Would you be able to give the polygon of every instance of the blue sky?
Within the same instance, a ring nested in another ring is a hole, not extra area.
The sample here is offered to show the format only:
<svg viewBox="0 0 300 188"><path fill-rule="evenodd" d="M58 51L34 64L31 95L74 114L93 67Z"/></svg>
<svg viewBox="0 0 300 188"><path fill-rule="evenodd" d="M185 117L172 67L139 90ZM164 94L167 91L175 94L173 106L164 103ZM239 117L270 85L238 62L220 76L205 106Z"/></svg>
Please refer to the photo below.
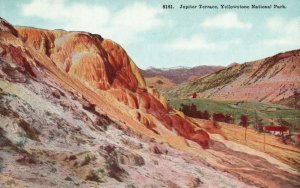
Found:
<svg viewBox="0 0 300 188"><path fill-rule="evenodd" d="M164 68L180 66L185 66L189 67L201 65L221 65L226 66L234 62L241 63L266 57L284 51L300 48L300 0L294 0L221 0L142 0L138 1L132 0L7 0L0 0L0 15L14 25L31 26L52 29L81 30L100 34L105 38L109 38L121 44L139 67L146 68L150 66ZM251 9L247 10L221 9L221 4L228 5L265 5L284 4L287 9ZM185 10L178 8L182 5L216 5L220 8L216 10L202 9L195 9ZM172 4L175 8L171 10L161 9L163 4Z"/></svg>

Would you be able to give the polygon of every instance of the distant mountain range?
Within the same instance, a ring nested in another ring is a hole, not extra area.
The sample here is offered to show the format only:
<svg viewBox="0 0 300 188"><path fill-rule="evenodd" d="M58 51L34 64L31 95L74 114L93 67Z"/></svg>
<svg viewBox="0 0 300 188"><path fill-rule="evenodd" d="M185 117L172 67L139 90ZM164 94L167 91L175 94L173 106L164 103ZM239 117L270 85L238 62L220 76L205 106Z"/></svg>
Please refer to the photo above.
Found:
<svg viewBox="0 0 300 188"><path fill-rule="evenodd" d="M299 100L300 90L300 50L295 50L282 53L267 58L242 64L234 64L226 68L202 77L193 81L182 84L171 90L166 93L169 97L178 98L187 98L191 97L193 93L197 93L197 97L221 100L255 101L277 103L299 108L300 104Z"/></svg>
<svg viewBox="0 0 300 188"><path fill-rule="evenodd" d="M189 80L193 80L195 79L222 69L225 67L219 66L209 66L203 65L205 66L198 66L190 68L188 67L176 67L167 69L163 69L151 67L147 69L141 71L147 82L147 78L156 77L158 76L167 78L168 79L175 84L180 84Z"/></svg>

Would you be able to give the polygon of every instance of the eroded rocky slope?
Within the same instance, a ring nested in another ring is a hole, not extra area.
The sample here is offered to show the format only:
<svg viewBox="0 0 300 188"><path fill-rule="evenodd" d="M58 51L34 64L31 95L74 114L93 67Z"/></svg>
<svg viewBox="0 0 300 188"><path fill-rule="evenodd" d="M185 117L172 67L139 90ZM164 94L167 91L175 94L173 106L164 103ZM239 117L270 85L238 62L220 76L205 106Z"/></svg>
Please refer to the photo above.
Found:
<svg viewBox="0 0 300 188"><path fill-rule="evenodd" d="M1 53L4 58L10 58L15 61L19 65L23 66L33 77L38 78L42 77L41 73L38 69L39 66L52 73L55 79L59 80L78 92L89 100L89 97L98 98L98 93L103 98L101 106L110 105L111 110L107 110L108 115L132 125L132 119L137 125L141 124L154 136L162 134L178 135L196 142L202 146L207 148L209 139L208 134L202 130L194 130L195 125L183 118L176 112L168 107L166 100L159 93L152 89L146 87L144 80L136 66L123 49L117 44L110 40L105 40L101 36L83 32L68 32L60 30L51 31L39 29L18 27L17 30L11 26L2 30ZM128 123L126 118L119 117L123 114L128 117ZM82 91L88 89L91 94Z"/></svg>
<svg viewBox="0 0 300 188"><path fill-rule="evenodd" d="M167 93L169 96L183 98L192 96L193 92L197 93L198 97L222 100L233 100L256 101L263 102L280 103L299 108L300 68L300 50L295 50L283 53L282 53L260 60L246 63L241 65L237 64L189 83L180 86Z"/></svg>
<svg viewBox="0 0 300 188"><path fill-rule="evenodd" d="M72 187L76 186L85 187L95 186L100 183L103 187L128 186L142 186L166 186L195 187L201 185L208 186L215 186L218 177L222 179L223 183L235 186L246 185L227 173L221 172L205 165L207 164L194 156L182 153L162 143L158 143L151 139L134 133L123 124L114 122L102 112L98 112L92 104L71 92L66 91L45 73L42 80L32 79L24 68L15 65L1 59L1 69L0 116L1 120L0 131L0 187ZM195 164L189 164L189 160L193 160ZM208 177L215 176L214 180ZM202 175L198 176L200 170ZM173 179L174 175L178 177Z"/></svg>

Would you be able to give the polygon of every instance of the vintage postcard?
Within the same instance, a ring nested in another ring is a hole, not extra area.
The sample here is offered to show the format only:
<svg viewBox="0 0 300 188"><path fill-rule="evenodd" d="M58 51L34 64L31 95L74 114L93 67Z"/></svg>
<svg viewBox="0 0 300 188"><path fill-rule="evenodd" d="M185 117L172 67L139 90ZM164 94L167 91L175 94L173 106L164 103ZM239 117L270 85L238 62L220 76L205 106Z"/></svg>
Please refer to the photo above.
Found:
<svg viewBox="0 0 300 188"><path fill-rule="evenodd" d="M150 187L189 188L244 188L248 187L289 188L300 188L300 0L62 0L0 0L0 188L26 187L30 188L67 187L103 187L146 188Z"/></svg>

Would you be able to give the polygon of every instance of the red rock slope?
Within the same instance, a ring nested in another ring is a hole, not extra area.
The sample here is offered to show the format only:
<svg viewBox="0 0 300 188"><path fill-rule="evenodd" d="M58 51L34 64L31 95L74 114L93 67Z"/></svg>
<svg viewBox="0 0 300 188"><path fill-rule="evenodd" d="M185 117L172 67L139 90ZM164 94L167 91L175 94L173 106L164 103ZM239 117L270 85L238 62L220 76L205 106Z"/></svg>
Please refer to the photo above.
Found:
<svg viewBox="0 0 300 188"><path fill-rule="evenodd" d="M209 136L204 130L195 130L195 125L169 107L166 101L159 93L152 89L147 88L144 80L137 67L130 58L122 47L110 40L103 39L101 36L84 32L68 32L61 30L56 30L52 31L40 29L24 27L15 28L2 19L1 22L1 56L5 58L10 58L23 67L34 77L42 78L42 71L47 71L67 89L77 93L96 105L108 114L113 119L123 122L140 133L163 139L178 135L195 142L201 145L202 147L207 148L209 143Z"/></svg>

